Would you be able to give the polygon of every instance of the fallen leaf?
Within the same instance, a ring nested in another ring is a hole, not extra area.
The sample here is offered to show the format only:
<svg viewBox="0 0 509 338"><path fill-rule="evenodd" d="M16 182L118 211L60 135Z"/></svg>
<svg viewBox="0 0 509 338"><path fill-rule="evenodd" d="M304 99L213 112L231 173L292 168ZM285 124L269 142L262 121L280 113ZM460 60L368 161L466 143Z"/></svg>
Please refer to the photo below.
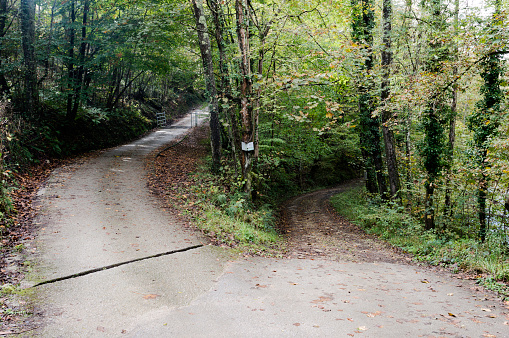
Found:
<svg viewBox="0 0 509 338"><path fill-rule="evenodd" d="M360 331L364 331L368 329L366 326L361 326L357 329Z"/></svg>
<svg viewBox="0 0 509 338"><path fill-rule="evenodd" d="M486 308L482 308L481 310L487 312L491 312L491 310Z"/></svg>
<svg viewBox="0 0 509 338"><path fill-rule="evenodd" d="M449 316L456 317L456 315L452 313L448 313Z"/></svg>
<svg viewBox="0 0 509 338"><path fill-rule="evenodd" d="M146 299L154 299L158 297L158 295L154 294L146 294L148 295L144 295L143 298Z"/></svg>
<svg viewBox="0 0 509 338"><path fill-rule="evenodd" d="M302 324L298 323L295 323L292 325L296 326L300 326Z"/></svg>

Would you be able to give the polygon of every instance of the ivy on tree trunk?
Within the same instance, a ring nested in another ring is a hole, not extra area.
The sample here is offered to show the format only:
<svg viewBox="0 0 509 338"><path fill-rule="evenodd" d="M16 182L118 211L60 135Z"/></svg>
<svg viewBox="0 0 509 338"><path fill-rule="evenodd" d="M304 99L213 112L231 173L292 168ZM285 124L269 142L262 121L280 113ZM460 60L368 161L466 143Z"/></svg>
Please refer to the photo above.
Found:
<svg viewBox="0 0 509 338"><path fill-rule="evenodd" d="M366 185L369 192L374 193L379 193L382 197L386 196L386 188L385 179L383 173L383 164L381 147L380 128L379 118L371 116L375 109L374 102L374 98L372 93L374 86L373 82L370 78L373 67L373 31L375 26L374 7L373 0L360 0L352 3L353 8L352 19L352 37L353 41L363 45L362 51L364 55L365 60L360 68L366 73L367 80L363 80L358 89L360 93L358 101L359 115L359 128L362 152L364 158L367 177Z"/></svg>

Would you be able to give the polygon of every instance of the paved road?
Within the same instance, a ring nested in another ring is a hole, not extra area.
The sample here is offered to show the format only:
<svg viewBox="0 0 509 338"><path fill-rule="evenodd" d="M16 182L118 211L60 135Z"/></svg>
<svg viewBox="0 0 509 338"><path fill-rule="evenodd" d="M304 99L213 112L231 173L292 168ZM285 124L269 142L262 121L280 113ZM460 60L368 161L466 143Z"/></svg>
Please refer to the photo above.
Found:
<svg viewBox="0 0 509 338"><path fill-rule="evenodd" d="M40 214L38 220L40 231L35 243L38 263L31 278L36 282L67 277L96 269L100 271L35 287L45 324L33 334L42 337L345 337L353 336L372 337L509 337L508 312L493 296L477 289L475 285L446 274L438 274L419 267L399 263L335 261L309 256L291 259L239 258L225 250L207 245L185 251L137 261L106 270L102 267L205 244L205 240L185 228L160 208L147 191L143 161L144 156L161 145L181 136L190 122L188 117L172 128L161 130L137 142L105 152L100 156L70 167L57 170L39 194Z"/></svg>

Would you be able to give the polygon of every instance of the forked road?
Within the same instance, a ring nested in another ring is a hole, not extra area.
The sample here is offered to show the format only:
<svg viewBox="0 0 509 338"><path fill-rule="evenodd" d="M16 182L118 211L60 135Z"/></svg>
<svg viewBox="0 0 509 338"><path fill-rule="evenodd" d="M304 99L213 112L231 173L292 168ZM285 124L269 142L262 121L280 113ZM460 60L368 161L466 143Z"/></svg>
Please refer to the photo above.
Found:
<svg viewBox="0 0 509 338"><path fill-rule="evenodd" d="M344 237L329 220L319 218L326 231L306 231L305 224L323 213L323 205L307 202L324 198L319 194L296 199L286 207L294 225L288 231L306 239L306 245L317 246L314 250L299 247L286 259L240 258L222 249L202 244L205 240L184 227L162 210L147 191L143 158L159 146L182 136L190 122L188 117L171 128L160 130L139 141L105 152L98 157L56 171L38 197L41 212L37 219L40 229L35 243L37 264L31 279L35 282L55 281L35 287L44 318L43 325L32 334L43 337L348 337L509 337L508 310L491 295L475 290L475 286L446 274L439 274L392 259L369 261L368 242L357 241L354 246L365 248L358 261L349 249ZM340 250L332 249L335 238L342 242Z"/></svg>

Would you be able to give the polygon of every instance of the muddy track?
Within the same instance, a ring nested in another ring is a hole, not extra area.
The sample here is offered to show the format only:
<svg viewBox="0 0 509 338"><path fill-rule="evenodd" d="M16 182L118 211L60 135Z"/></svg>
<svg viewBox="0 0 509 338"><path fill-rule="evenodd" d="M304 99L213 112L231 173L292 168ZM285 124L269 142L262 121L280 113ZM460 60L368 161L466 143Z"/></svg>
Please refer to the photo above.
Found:
<svg viewBox="0 0 509 338"><path fill-rule="evenodd" d="M338 261L361 262L385 262L389 263L406 262L411 260L398 249L371 235L367 234L360 228L338 214L331 206L329 200L332 196L362 183L358 179L344 183L336 188L317 191L296 197L286 202L282 208L282 230L288 237L289 248L287 254L288 258L318 258Z"/></svg>

